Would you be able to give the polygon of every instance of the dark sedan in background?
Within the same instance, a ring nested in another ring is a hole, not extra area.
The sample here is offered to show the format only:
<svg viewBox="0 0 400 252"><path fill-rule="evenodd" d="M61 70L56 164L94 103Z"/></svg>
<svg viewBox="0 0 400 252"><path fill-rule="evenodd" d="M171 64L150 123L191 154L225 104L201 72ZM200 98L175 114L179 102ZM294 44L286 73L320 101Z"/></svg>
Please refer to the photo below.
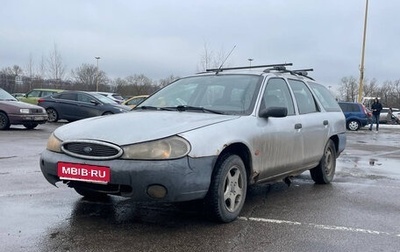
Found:
<svg viewBox="0 0 400 252"><path fill-rule="evenodd" d="M68 121L73 121L91 117L127 112L131 109L127 106L120 105L108 98L96 93L81 91L66 91L38 99L38 105L46 109L48 116L48 120L51 122L56 122L59 120L64 119Z"/></svg>
<svg viewBox="0 0 400 252"><path fill-rule="evenodd" d="M4 90L0 88L0 130L8 129L12 125L22 125L28 129L33 129L39 125L37 124L42 124L46 122L48 117L45 110L41 107L23 102L19 101L13 96Z"/></svg>

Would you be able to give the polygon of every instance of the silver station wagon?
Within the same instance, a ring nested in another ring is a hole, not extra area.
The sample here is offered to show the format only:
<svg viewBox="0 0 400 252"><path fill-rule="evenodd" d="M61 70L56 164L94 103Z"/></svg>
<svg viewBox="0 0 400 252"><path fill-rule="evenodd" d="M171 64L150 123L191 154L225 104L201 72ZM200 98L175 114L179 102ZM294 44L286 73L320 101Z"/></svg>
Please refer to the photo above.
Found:
<svg viewBox="0 0 400 252"><path fill-rule="evenodd" d="M88 199L101 199L108 195L117 195L131 198L135 201L182 202L189 203L201 200L208 216L220 222L230 222L237 218L244 204L248 186L258 183L272 183L283 180L289 183L291 177L308 170L316 184L329 184L334 176L337 158L346 146L345 118L338 104L327 88L307 76L307 70L287 70L291 63L259 66L211 69L204 73L179 79L156 92L131 112L82 120L59 127L49 138L46 150L41 154L40 165L45 178L54 185L60 180Z"/></svg>

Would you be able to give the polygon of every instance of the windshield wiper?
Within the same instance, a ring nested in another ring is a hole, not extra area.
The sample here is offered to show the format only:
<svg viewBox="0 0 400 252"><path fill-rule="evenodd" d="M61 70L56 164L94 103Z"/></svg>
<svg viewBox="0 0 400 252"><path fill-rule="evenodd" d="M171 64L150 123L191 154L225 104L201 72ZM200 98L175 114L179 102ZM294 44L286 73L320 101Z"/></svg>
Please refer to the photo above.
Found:
<svg viewBox="0 0 400 252"><path fill-rule="evenodd" d="M220 111L204 108L205 107L200 107L184 105L179 105L175 108L179 111L186 111L190 110L197 111L207 112L217 114L223 114L225 113Z"/></svg>
<svg viewBox="0 0 400 252"><path fill-rule="evenodd" d="M142 106L134 108L134 110L142 109L143 110L163 110L172 111L177 109L174 108L164 107L148 106Z"/></svg>

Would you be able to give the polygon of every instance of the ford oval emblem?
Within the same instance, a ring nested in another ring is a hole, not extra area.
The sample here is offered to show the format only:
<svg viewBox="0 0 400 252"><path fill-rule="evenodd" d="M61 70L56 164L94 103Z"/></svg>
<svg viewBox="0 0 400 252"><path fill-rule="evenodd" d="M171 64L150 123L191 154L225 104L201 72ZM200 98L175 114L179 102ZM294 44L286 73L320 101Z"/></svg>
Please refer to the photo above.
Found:
<svg viewBox="0 0 400 252"><path fill-rule="evenodd" d="M88 154L92 152L93 149L91 147L87 146L88 147L84 147L83 150L84 152Z"/></svg>

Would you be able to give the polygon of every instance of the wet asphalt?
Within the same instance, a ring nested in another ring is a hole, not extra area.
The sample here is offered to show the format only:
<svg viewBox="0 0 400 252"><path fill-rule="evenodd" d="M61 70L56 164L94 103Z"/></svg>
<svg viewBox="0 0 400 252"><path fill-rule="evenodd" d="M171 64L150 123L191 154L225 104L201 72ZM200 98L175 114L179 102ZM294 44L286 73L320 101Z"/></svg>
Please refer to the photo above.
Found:
<svg viewBox="0 0 400 252"><path fill-rule="evenodd" d="M364 128L356 132L348 132L348 146L337 161L335 180L329 185L315 185L307 172L293 179L290 187L283 183L250 187L240 218L230 224L220 224L208 220L200 208L195 206L191 209L182 209L170 204L141 204L119 197L110 197L106 202L91 202L82 198L71 189L61 184L57 188L49 184L40 172L39 157L51 132L64 123L48 123L30 131L17 126L0 133L0 251L400 251L400 126L381 125L379 133L372 132Z"/></svg>

